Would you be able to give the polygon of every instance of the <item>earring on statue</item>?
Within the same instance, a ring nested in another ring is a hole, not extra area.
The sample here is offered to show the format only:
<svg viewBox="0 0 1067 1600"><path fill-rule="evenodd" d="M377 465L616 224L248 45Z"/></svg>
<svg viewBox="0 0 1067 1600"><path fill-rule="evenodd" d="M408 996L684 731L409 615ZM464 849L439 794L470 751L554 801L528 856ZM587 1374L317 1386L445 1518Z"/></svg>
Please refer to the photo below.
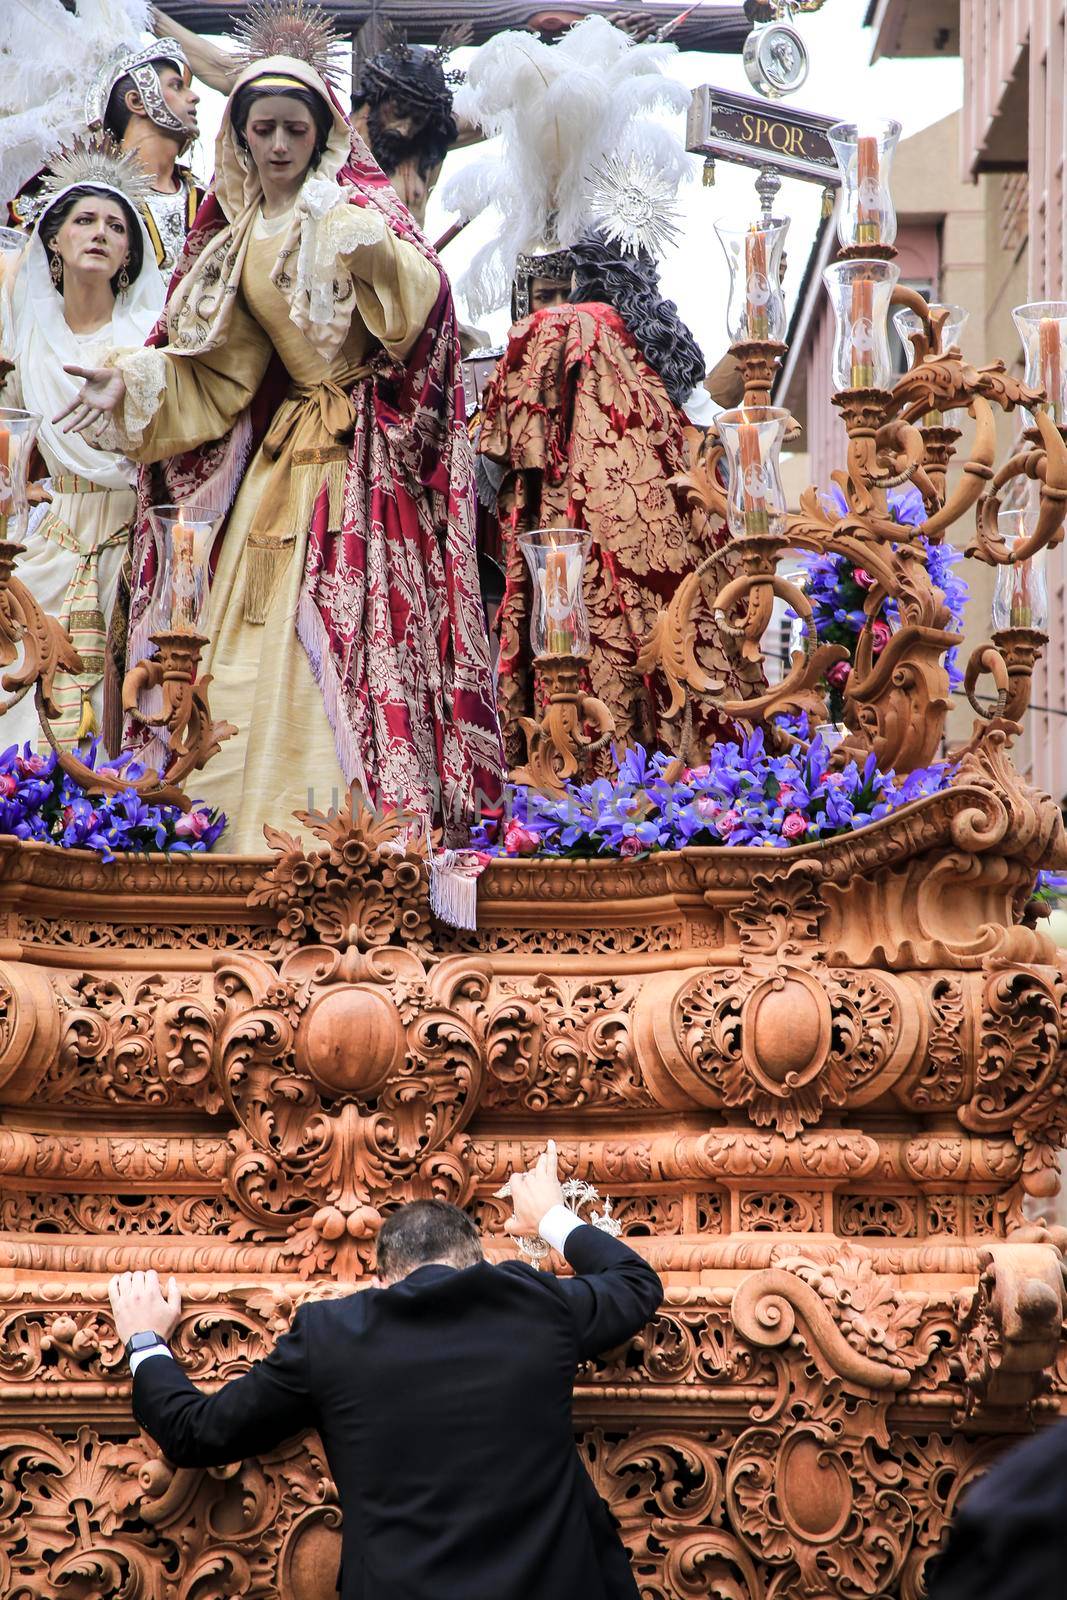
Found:
<svg viewBox="0 0 1067 1600"><path fill-rule="evenodd" d="M52 245L49 266L49 270L52 282L57 289L61 287L63 271L61 257L58 247Z"/></svg>
<svg viewBox="0 0 1067 1600"><path fill-rule="evenodd" d="M125 294L128 290L130 286L130 280L127 268L129 262L124 262L122 267L118 276L118 293Z"/></svg>

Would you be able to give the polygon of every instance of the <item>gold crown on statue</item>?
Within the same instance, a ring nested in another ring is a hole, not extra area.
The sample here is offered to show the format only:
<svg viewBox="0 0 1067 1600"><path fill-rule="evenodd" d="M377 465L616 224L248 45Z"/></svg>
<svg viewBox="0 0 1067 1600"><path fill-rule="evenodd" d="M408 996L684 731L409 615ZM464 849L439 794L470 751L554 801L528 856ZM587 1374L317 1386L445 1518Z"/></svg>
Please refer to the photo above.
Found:
<svg viewBox="0 0 1067 1600"><path fill-rule="evenodd" d="M310 65L325 81L331 81L334 70L330 55L339 42L328 15L311 0L258 0L248 10L232 36L237 46L236 59L242 69L272 56L288 56Z"/></svg>
<svg viewBox="0 0 1067 1600"><path fill-rule="evenodd" d="M42 212L56 195L76 185L91 185L116 190L136 209L144 203L152 191L150 177L134 152L123 150L108 133L75 136L70 145L62 146L49 158L47 174L42 183L37 212Z"/></svg>

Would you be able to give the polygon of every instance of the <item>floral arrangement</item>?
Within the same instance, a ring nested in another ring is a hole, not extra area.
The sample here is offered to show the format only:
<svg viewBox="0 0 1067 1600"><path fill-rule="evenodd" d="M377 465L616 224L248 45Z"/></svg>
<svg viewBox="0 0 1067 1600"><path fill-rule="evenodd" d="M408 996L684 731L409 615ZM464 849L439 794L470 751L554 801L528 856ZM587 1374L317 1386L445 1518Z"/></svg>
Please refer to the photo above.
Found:
<svg viewBox="0 0 1067 1600"><path fill-rule="evenodd" d="M947 788L955 768L943 762L900 778L878 771L873 753L861 768L851 761L839 771L829 769L830 751L819 734L807 748L795 744L785 756L768 753L759 729L741 743L717 742L704 766L686 769L674 783L667 780L673 758L659 753L650 756L639 746L615 755L618 777L567 785L563 799L555 800L519 786L512 790L509 814L483 821L472 844L486 856L520 856L631 857L689 846L788 848L831 837L874 822L907 803Z"/></svg>
<svg viewBox="0 0 1067 1600"><path fill-rule="evenodd" d="M858 636L867 620L863 607L875 579L862 568L854 568L846 557L832 554L824 557L806 556L801 563L807 574L807 593L812 605L815 631L820 642L841 644L849 650L849 659L836 662L826 674L830 717L835 723L843 718L843 689L852 671ZM960 629L969 592L967 584L951 570L963 555L951 544L932 544L920 537L932 583L943 592L954 630ZM888 492L888 506L892 519L902 526L919 526L927 516L921 495L912 485ZM878 655L889 641L896 618L896 603L889 599L872 625L873 654ZM955 646L947 653L946 664L952 689L962 684ZM838 514L845 515L849 507L836 485L826 498Z"/></svg>
<svg viewBox="0 0 1067 1600"><path fill-rule="evenodd" d="M174 805L146 803L131 787L116 794L90 795L60 769L55 753L39 754L28 743L23 747L11 746L0 754L0 832L28 841L47 842L61 847L97 850L109 862L119 852L169 851L174 852L207 851L218 838L226 825L226 816L199 804L186 814ZM110 772L135 782L146 769L125 753L112 761L100 761L96 741L82 757L92 769Z"/></svg>

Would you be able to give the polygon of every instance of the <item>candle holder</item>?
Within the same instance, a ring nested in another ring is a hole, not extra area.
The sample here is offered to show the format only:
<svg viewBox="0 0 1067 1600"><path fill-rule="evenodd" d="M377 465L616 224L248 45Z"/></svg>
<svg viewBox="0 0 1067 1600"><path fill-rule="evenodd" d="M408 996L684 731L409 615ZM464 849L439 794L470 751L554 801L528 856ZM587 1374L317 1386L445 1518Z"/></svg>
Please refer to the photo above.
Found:
<svg viewBox="0 0 1067 1600"><path fill-rule="evenodd" d="M556 798L563 798L566 782L576 775L580 767L608 744L616 729L609 707L582 687L590 658L587 652L580 654L543 654L534 660L535 698L547 703L540 717L519 719L527 749L527 762L510 773L510 780Z"/></svg>
<svg viewBox="0 0 1067 1600"><path fill-rule="evenodd" d="M1023 305L1013 309L1012 315L1023 346L1025 362L1025 384L1044 392L1045 399L1033 407L1030 413L1032 425L1038 412L1045 414L1061 429L1067 427L1067 302L1048 301Z"/></svg>
<svg viewBox="0 0 1067 1600"><path fill-rule="evenodd" d="M787 521L787 505L780 474L779 455L791 419L789 412L780 408L757 406L720 413L715 423L726 455L728 483L726 512L729 529L734 538L769 536L775 538L784 534Z"/></svg>
<svg viewBox="0 0 1067 1600"><path fill-rule="evenodd" d="M781 285L781 268L789 220L764 222L747 228L732 226L723 218L715 223L715 230L725 253L730 272L730 290L727 311L727 326L732 344L782 342L787 328L786 304Z"/></svg>
<svg viewBox="0 0 1067 1600"><path fill-rule="evenodd" d="M42 419L39 415L15 408L0 408L0 543L20 544L25 534L29 505L27 493L29 467Z"/></svg>
<svg viewBox="0 0 1067 1600"><path fill-rule="evenodd" d="M519 534L518 541L531 575L533 601L530 620L530 640L534 657L555 656L587 656L590 648L589 628L583 593L583 573L590 542L589 533L573 528L546 528Z"/></svg>
<svg viewBox="0 0 1067 1600"><path fill-rule="evenodd" d="M962 306L931 303L929 307L929 325L913 308L905 307L893 313L893 323L905 349L911 344L913 355L912 364L926 354L926 335L928 325L936 331L936 354L959 348L960 336L970 314ZM928 428L954 427L959 414L959 408L951 408L945 411L932 409L923 415L922 426Z"/></svg>
<svg viewBox="0 0 1067 1600"><path fill-rule="evenodd" d="M209 564L212 545L222 518L222 512L200 510L194 513L178 505L162 505L149 510L149 519L157 557L157 574L150 612L151 626L159 631L203 635L206 629L209 591Z"/></svg>
<svg viewBox="0 0 1067 1600"><path fill-rule="evenodd" d="M893 375L889 349L887 321L891 300L900 275L895 263L879 259L858 258L834 263L823 270L823 277L835 315L835 334L832 357L833 379L837 390L887 390Z"/></svg>
<svg viewBox="0 0 1067 1600"><path fill-rule="evenodd" d="M993 628L992 642L973 651L965 673L964 690L979 718L971 744L980 743L993 727L1016 733L1029 704L1033 671L1048 640L1046 631L1048 613L1045 571L1045 547L1031 555L997 564L991 611ZM997 513L998 535L1009 552L1022 547L1034 534L1038 521L1037 511L1015 509ZM985 673L992 677L997 698L991 702L980 701L974 692L978 682Z"/></svg>
<svg viewBox="0 0 1067 1600"><path fill-rule="evenodd" d="M232 724L213 722L207 695L212 676L198 677L202 650L210 641L207 626L210 553L223 513L201 509L193 512L177 504L150 508L149 517L157 555L157 577L149 615L153 631L148 635L156 653L133 666L124 678L122 696L123 710L138 715L147 726L167 729L170 758L168 774L178 767L199 767L237 730ZM148 710L141 701L155 690L160 692L161 710Z"/></svg>
<svg viewBox="0 0 1067 1600"><path fill-rule="evenodd" d="M590 656L590 637L583 591L583 573L590 542L590 534L575 528L545 528L519 534L518 541L530 572L532 583L530 637L533 655L535 703L546 706L540 717L520 719L527 748L527 763L511 773L512 780L558 798L564 794L564 783L578 772L579 766L607 744L616 728L608 707L583 687Z"/></svg>
<svg viewBox="0 0 1067 1600"><path fill-rule="evenodd" d="M830 127L827 135L842 174L842 197L838 213L838 236L843 252L868 254L892 248L896 237L897 221L889 185L891 164L901 131L901 124L894 120L879 119L860 124L843 122Z"/></svg>

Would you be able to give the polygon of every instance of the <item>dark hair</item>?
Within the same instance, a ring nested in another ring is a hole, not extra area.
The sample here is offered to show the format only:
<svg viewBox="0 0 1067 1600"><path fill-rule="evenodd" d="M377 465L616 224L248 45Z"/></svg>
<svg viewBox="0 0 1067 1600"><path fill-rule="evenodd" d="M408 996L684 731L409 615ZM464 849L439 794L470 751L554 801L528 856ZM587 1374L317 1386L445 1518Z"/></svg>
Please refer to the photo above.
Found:
<svg viewBox="0 0 1067 1600"><path fill-rule="evenodd" d="M139 93L138 85L131 74L124 74L113 86L110 92L103 121L105 129L110 132L117 142L121 143L133 114L125 103L125 96L131 92ZM181 69L177 62L167 57L153 58L149 64L157 70L168 65L180 73Z"/></svg>
<svg viewBox="0 0 1067 1600"><path fill-rule="evenodd" d="M458 134L458 126L452 112L452 94L437 53L426 47L401 43L365 61L352 101L353 112L368 106L368 130L372 153L384 172L390 176L406 159L416 159L418 172L424 180L441 163ZM411 117L415 127L410 135L401 135L385 126L382 108L391 100L401 117Z"/></svg>
<svg viewBox="0 0 1067 1600"><path fill-rule="evenodd" d="M254 102L260 99L287 97L298 101L311 113L316 127L316 144L309 164L310 168L317 167L326 148L333 125L332 110L323 98L309 87L259 87L254 80L238 90L234 97L230 115L231 124L239 146L247 152L249 148L246 135L247 122Z"/></svg>
<svg viewBox="0 0 1067 1600"><path fill-rule="evenodd" d="M130 284L137 280L144 263L143 239L139 221L131 205L123 196L112 190L103 190L94 185L79 185L71 190L46 210L41 218L38 229L41 240L47 251L64 223L79 203L88 198L107 198L119 203L126 223L129 260L125 268ZM119 279L122 271L121 267L110 281L112 290L117 295L120 291Z"/></svg>
<svg viewBox="0 0 1067 1600"><path fill-rule="evenodd" d="M573 303L600 301L611 305L618 313L650 366L659 374L673 403L680 407L705 374L705 359L692 333L681 320L674 302L661 296L655 260L645 253L633 257L596 230L584 235L571 249L576 282L569 299Z"/></svg>
<svg viewBox="0 0 1067 1600"><path fill-rule="evenodd" d="M376 1252L378 1273L384 1277L395 1281L431 1261L445 1260L459 1268L475 1265L483 1259L480 1237L474 1222L459 1208L440 1200L421 1200L402 1205L386 1219L377 1237Z"/></svg>

